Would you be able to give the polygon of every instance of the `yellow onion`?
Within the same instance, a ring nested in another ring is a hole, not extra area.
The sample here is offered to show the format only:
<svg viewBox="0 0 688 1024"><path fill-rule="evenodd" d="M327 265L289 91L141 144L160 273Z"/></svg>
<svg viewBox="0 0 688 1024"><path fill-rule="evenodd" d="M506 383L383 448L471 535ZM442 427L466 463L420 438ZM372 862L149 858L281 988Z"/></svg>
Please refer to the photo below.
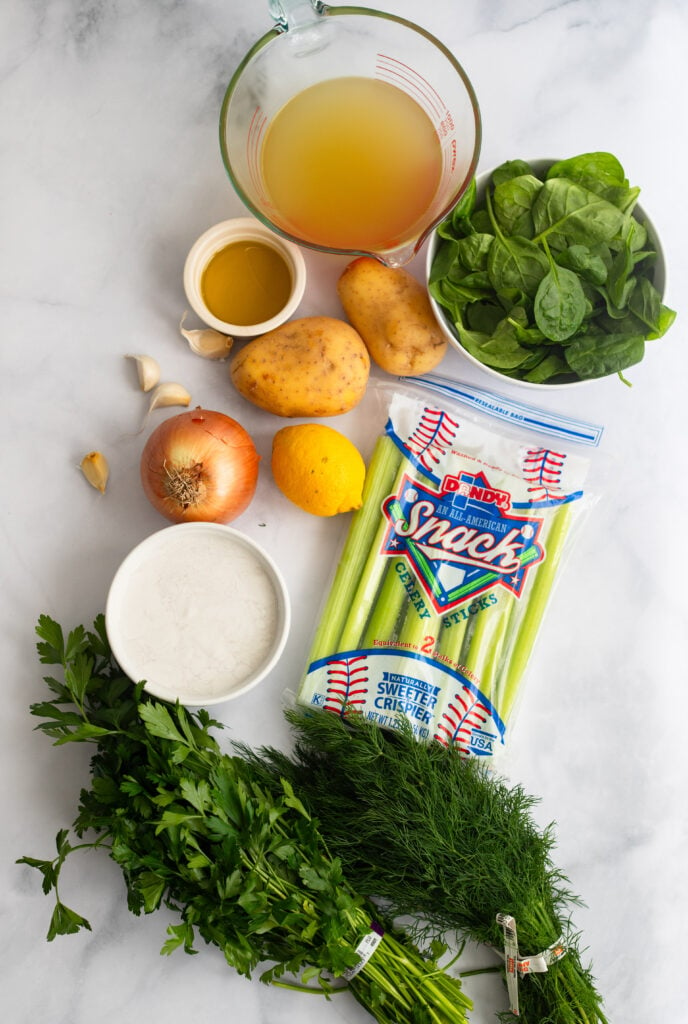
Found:
<svg viewBox="0 0 688 1024"><path fill-rule="evenodd" d="M251 437L237 421L222 413L197 408L166 419L151 433L142 452L141 463L141 478L144 491L150 502L165 517L174 523L200 521L227 523L238 517L250 504L257 486L259 456Z"/></svg>

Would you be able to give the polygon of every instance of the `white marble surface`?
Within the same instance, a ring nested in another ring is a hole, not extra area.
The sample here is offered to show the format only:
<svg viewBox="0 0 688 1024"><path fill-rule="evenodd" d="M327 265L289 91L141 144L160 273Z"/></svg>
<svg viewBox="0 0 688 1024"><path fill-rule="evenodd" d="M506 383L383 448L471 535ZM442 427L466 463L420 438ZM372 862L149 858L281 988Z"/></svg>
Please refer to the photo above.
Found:
<svg viewBox="0 0 688 1024"><path fill-rule="evenodd" d="M93 620L119 561L139 540L165 524L148 504L137 483L143 401L123 354L138 350L158 357L166 378L185 382L197 403L235 413L253 434L265 460L256 500L235 525L262 542L280 563L292 594L295 621L283 662L263 686L218 712L233 736L252 742L288 742L280 715L280 694L300 673L311 628L347 519L317 520L286 507L266 469L271 437L280 422L241 403L226 381L226 368L193 358L175 332L185 304L180 275L188 247L206 226L243 211L224 174L217 142L218 111L225 83L249 44L270 27L267 4L237 0L3 0L0 8L0 291L2 298L2 576L3 712L1 717L0 1004L7 1024L116 1024L228 1020L275 1024L359 1022L369 1019L346 995L328 1003L239 979L210 948L195 957L159 957L167 921L163 912L140 920L127 913L119 871L104 855L87 854L65 873L63 898L90 918L94 932L44 942L52 903L41 894L38 874L13 863L20 854L49 855L57 829L73 820L80 786L87 780L87 749L53 748L34 728L27 706L44 695L32 632L38 615L46 611L68 626ZM686 558L685 382L688 377L682 290L687 276L685 174L688 158L682 103L687 87L688 12L682 0L469 0L377 1L377 6L421 22L455 51L476 86L485 127L480 169L514 157L563 156L598 148L618 154L663 237L669 269L668 301L680 310L677 325L632 372L632 390L614 380L557 394L558 408L606 425L604 446L613 462L557 591L531 668L513 740L510 776L541 797L537 819L558 822L556 859L587 904L575 914L614 1024L680 1019L685 1012L686 810ZM334 284L343 260L308 253L309 286L301 313L339 313ZM76 465L91 447L106 451L113 467L105 498L86 486ZM505 1004L500 983L486 979L467 985L477 1001L473 1022L484 1024ZM364 447L370 442L370 418L366 404L337 424ZM485 378L452 352L442 370L485 385Z"/></svg>

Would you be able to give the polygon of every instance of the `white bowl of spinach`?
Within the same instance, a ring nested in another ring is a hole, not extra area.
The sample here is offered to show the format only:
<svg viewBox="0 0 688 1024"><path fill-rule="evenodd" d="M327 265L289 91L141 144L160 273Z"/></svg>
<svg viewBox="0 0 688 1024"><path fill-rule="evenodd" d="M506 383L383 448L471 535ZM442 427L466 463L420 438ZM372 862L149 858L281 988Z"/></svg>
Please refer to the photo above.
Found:
<svg viewBox="0 0 688 1024"><path fill-rule="evenodd" d="M656 230L638 203L639 188L630 186L619 160L611 154L597 151L562 160L509 161L475 179L448 218L434 232L427 253L427 286L435 315L452 344L486 372L529 386L568 386L622 372L643 359L646 341L661 337L675 320L675 312L663 304L666 279L664 259Z"/></svg>

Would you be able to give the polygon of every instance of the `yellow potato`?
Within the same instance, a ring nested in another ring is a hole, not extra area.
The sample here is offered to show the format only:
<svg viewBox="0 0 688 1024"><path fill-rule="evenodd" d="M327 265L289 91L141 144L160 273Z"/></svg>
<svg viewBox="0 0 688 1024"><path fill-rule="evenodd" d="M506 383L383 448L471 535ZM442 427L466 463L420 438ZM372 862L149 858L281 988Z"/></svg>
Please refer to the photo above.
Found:
<svg viewBox="0 0 688 1024"><path fill-rule="evenodd" d="M274 414L285 417L323 417L336 415L349 411L363 399L369 377L370 359L365 345L356 330L343 320L322 316L313 316L293 320L247 343L235 356L230 365L230 374L235 387L248 401Z"/></svg>
<svg viewBox="0 0 688 1024"><path fill-rule="evenodd" d="M397 375L414 375L428 372L436 367L445 355L448 343L433 314L425 286L403 268L391 268L370 257L359 257L345 268L338 282L338 293L347 318L362 337L373 361L385 371Z"/></svg>

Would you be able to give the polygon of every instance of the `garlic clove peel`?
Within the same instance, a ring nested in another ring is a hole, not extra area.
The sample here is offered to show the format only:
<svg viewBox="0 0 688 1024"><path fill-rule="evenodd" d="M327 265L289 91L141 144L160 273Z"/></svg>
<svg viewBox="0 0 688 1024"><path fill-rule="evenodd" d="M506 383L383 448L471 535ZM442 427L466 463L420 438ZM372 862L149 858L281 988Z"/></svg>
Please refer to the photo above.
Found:
<svg viewBox="0 0 688 1024"><path fill-rule="evenodd" d="M99 451L91 451L81 460L80 467L87 481L103 495L105 492L109 476L109 465L105 456Z"/></svg>
<svg viewBox="0 0 688 1024"><path fill-rule="evenodd" d="M160 367L156 360L150 356L138 354L129 354L124 357L135 361L139 383L142 391L147 392L151 390L159 383L161 375Z"/></svg>
<svg viewBox="0 0 688 1024"><path fill-rule="evenodd" d="M233 344L233 338L211 328L190 330L184 329L183 324L187 315L185 311L179 325L180 333L187 341L191 350L196 354L206 359L219 360L225 359L229 354Z"/></svg>

